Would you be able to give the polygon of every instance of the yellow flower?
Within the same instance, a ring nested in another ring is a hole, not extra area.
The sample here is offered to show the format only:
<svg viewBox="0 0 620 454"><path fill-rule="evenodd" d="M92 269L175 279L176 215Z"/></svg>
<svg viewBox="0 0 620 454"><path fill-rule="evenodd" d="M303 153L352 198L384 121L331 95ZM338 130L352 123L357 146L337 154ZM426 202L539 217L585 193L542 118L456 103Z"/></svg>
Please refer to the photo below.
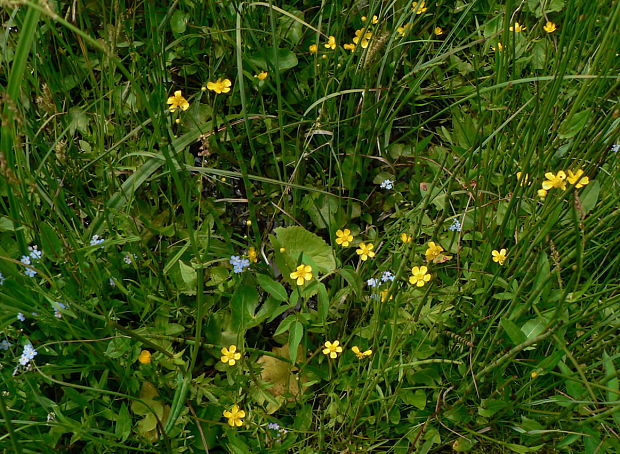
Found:
<svg viewBox="0 0 620 454"><path fill-rule="evenodd" d="M380 21L379 20L377 15L373 15L371 22L372 24L376 24ZM367 18L366 16L362 16L361 19L362 22L364 22L368 19Z"/></svg>
<svg viewBox="0 0 620 454"><path fill-rule="evenodd" d="M221 361L231 366L235 365L237 360L241 359L241 354L236 351L237 347L234 345L232 345L228 348L225 347L221 349L222 356Z"/></svg>
<svg viewBox="0 0 620 454"><path fill-rule="evenodd" d="M178 107L185 112L189 107L189 102L182 96L182 92L183 91L179 90L174 92L174 96L168 98L167 102L170 106L169 108L170 112L175 112Z"/></svg>
<svg viewBox="0 0 620 454"><path fill-rule="evenodd" d="M425 253L426 259L429 262L433 260L440 255L440 253L444 251L444 249L439 245L437 245L433 242L429 242L429 244L428 248Z"/></svg>
<svg viewBox="0 0 620 454"><path fill-rule="evenodd" d="M403 26L401 26L397 28L397 33L399 33L401 37L405 35L409 30L412 26L412 24L406 24Z"/></svg>
<svg viewBox="0 0 620 454"><path fill-rule="evenodd" d="M337 230L336 235L338 238L336 239L336 243L344 247L348 247L353 239L353 235L352 235L350 230L349 229L345 229L343 230Z"/></svg>
<svg viewBox="0 0 620 454"><path fill-rule="evenodd" d="M527 184L529 184L529 174L526 174L523 176L523 173L519 171L519 172L516 173L516 177L521 186L523 186Z"/></svg>
<svg viewBox="0 0 620 454"><path fill-rule="evenodd" d="M417 266L411 269L412 274L409 278L409 282L417 287L421 287L425 285L425 283L431 280L431 275L427 273L428 270L426 266L417 267Z"/></svg>
<svg viewBox="0 0 620 454"><path fill-rule="evenodd" d="M434 34L438 36L442 35L444 33L441 27L435 27L434 30Z"/></svg>
<svg viewBox="0 0 620 454"><path fill-rule="evenodd" d="M347 50L354 51L356 46L355 44L351 43L345 43L343 46L345 50Z"/></svg>
<svg viewBox="0 0 620 454"><path fill-rule="evenodd" d="M218 79L217 81L213 82L208 82L207 87L209 90L213 91L218 94L224 93L228 93L230 91L231 81L228 79Z"/></svg>
<svg viewBox="0 0 620 454"><path fill-rule="evenodd" d="M243 418L245 418L245 411L239 409L239 405L233 405L230 411L224 410L223 412L223 416L228 419L228 423L231 427L235 427L235 426L239 427L243 425Z"/></svg>
<svg viewBox="0 0 620 454"><path fill-rule="evenodd" d="M498 253L497 249L492 251L493 261L499 263L499 265L503 265L506 259L507 251L506 249L501 249Z"/></svg>
<svg viewBox="0 0 620 454"><path fill-rule="evenodd" d="M337 43L336 45L336 40L334 36L330 36L328 37L328 41L329 42L325 43L325 48L332 49L336 49Z"/></svg>
<svg viewBox="0 0 620 454"><path fill-rule="evenodd" d="M387 289L380 291L381 302L383 303L384 302L388 299L388 294L389 290ZM390 295L389 298L390 301L393 300L393 295Z"/></svg>
<svg viewBox="0 0 620 454"><path fill-rule="evenodd" d="M297 285L304 285L305 281L308 281L312 279L312 266L300 264L297 268L295 272L290 273L290 278L297 281Z"/></svg>
<svg viewBox="0 0 620 454"><path fill-rule="evenodd" d="M584 170L580 169L574 173L570 170L568 170L568 175L567 179L568 181L571 185L575 185L576 188L580 188L588 184L589 184L589 177L586 176L582 178L580 177L583 175L583 171Z"/></svg>
<svg viewBox="0 0 620 454"><path fill-rule="evenodd" d="M355 31L355 36L353 39L353 43L357 44L359 43L363 49L367 48L369 44L369 40L370 40L372 36L372 32L366 32L364 28Z"/></svg>
<svg viewBox="0 0 620 454"><path fill-rule="evenodd" d="M566 188L566 175L564 171L560 170L556 175L551 172L545 173L546 180L542 183L542 188L546 190L553 188L559 188L565 190Z"/></svg>
<svg viewBox="0 0 620 454"><path fill-rule="evenodd" d="M314 44L313 44L309 46L309 49L310 53L317 53L318 51L318 45Z"/></svg>
<svg viewBox="0 0 620 454"><path fill-rule="evenodd" d="M500 42L497 43L497 48L492 46L491 47L492 50L495 51L503 51L504 47L502 43Z"/></svg>
<svg viewBox="0 0 620 454"><path fill-rule="evenodd" d="M262 81L266 79L268 75L268 72L264 71L263 71L253 76L261 81Z"/></svg>
<svg viewBox="0 0 620 454"><path fill-rule="evenodd" d="M401 233L400 238L403 243L408 243L412 241L412 236L407 233Z"/></svg>
<svg viewBox="0 0 620 454"><path fill-rule="evenodd" d="M151 363L151 355L150 351L146 350L142 350L138 358L139 362L142 364L147 364Z"/></svg>
<svg viewBox="0 0 620 454"><path fill-rule="evenodd" d="M527 27L521 25L517 22L516 21L514 26L510 26L509 30L512 31L514 31L516 33L520 33L521 31L526 30Z"/></svg>
<svg viewBox="0 0 620 454"><path fill-rule="evenodd" d="M367 246L365 243L360 243L359 247L360 248L356 250L356 253L361 256L360 257L362 261L366 261L369 257L371 258L375 256L375 252L371 251L374 247L375 246L371 243L370 242Z"/></svg>
<svg viewBox="0 0 620 454"><path fill-rule="evenodd" d="M556 24L548 20L543 28L547 33L553 33L557 28Z"/></svg>
<svg viewBox="0 0 620 454"><path fill-rule="evenodd" d="M257 253L256 249L254 247L250 247L248 250L247 254L250 261L250 262L255 263L257 263L258 262Z"/></svg>
<svg viewBox="0 0 620 454"><path fill-rule="evenodd" d="M413 2L412 5L412 9L414 9L418 15L423 13L427 11L428 8L425 5L425 1L421 1L418 6L418 2Z"/></svg>
<svg viewBox="0 0 620 454"><path fill-rule="evenodd" d="M547 190L543 189L539 189L537 192L538 196L543 199L545 198L547 194Z"/></svg>
<svg viewBox="0 0 620 454"><path fill-rule="evenodd" d="M359 359L363 359L371 355L372 354L372 350L370 350L370 349L363 352L361 351L360 350L358 346L354 346L353 345L352 350L357 357Z"/></svg>
<svg viewBox="0 0 620 454"><path fill-rule="evenodd" d="M342 352L343 350L341 346L339 346L339 341L335 340L333 343L328 341L326 341L324 345L325 347L322 351L323 354L327 355L332 359L333 359L337 358L338 354Z"/></svg>

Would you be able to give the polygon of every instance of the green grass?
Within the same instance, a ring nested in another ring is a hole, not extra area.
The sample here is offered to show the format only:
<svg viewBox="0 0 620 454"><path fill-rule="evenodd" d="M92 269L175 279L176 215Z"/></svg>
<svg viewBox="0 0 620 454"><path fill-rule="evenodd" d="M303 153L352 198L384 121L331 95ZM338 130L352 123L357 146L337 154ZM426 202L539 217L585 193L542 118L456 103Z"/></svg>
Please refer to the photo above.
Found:
<svg viewBox="0 0 620 454"><path fill-rule="evenodd" d="M610 453L620 451L619 415L620 203L620 116L619 91L620 5L604 0L436 1L412 10L410 1L168 2L110 1L0 2L0 111L0 343L0 451L17 453L58 452L360 453L511 452ZM581 188L571 183L538 196L547 173L580 169L589 182ZM372 32L367 48L343 49L363 26ZM426 266L431 279L419 288L408 281L413 267ZM312 279L299 286L289 275L301 264L312 266ZM170 112L165 101L180 89L190 109ZM230 256L248 258L253 247L258 261L235 274ZM230 427L224 415L235 405L245 412L242 427ZM231 92L216 94L206 85L224 77L232 81ZM235 345L242 356L232 365L221 361L221 349ZM373 243L375 256L363 262L356 251L361 243ZM354 238L348 248L338 244L336 231L349 228ZM322 353L326 340L344 347L334 360ZM28 343L38 354L26 365L18 366ZM374 287L367 282L389 271L397 277ZM440 256L426 260L430 241L443 247ZM492 250L508 250L504 264L493 261ZM44 256L23 264L35 244ZM359 360L352 351L353 345L373 352ZM549 20L558 25L551 34L542 28ZM528 27L519 33L509 30L516 22ZM324 46L333 35L337 49Z"/></svg>

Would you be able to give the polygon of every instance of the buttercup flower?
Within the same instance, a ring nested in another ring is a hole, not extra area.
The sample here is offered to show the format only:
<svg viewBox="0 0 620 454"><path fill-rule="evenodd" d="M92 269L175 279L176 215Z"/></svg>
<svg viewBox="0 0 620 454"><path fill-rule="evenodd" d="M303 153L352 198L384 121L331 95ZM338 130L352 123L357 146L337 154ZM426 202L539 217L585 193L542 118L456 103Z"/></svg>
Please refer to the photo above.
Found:
<svg viewBox="0 0 620 454"><path fill-rule="evenodd" d="M434 34L438 36L442 35L443 33L443 31L441 27L435 27L434 30Z"/></svg>
<svg viewBox="0 0 620 454"><path fill-rule="evenodd" d="M516 33L520 33L521 31L526 30L527 27L521 25L517 22L516 21L514 26L510 26L509 30L512 31L514 31Z"/></svg>
<svg viewBox="0 0 620 454"><path fill-rule="evenodd" d="M548 20L543 28L547 33L553 33L557 28L556 24Z"/></svg>
<svg viewBox="0 0 620 454"><path fill-rule="evenodd" d="M263 71L253 76L256 78L261 81L266 79L268 75L268 72L264 71Z"/></svg>
<svg viewBox="0 0 620 454"><path fill-rule="evenodd" d="M413 238L412 237L412 236L407 233L403 232L400 236L401 241L406 244L407 243L411 242Z"/></svg>
<svg viewBox="0 0 620 454"><path fill-rule="evenodd" d="M352 235L350 230L348 229L340 230L340 229L336 231L336 237L337 235L336 243L344 247L348 247L353 239L353 235Z"/></svg>
<svg viewBox="0 0 620 454"><path fill-rule="evenodd" d="M428 8L425 5L425 1L420 1L422 2L413 2L412 5L412 9L415 10L416 14L421 14L427 11Z"/></svg>
<svg viewBox="0 0 620 454"><path fill-rule="evenodd" d="M372 32L366 32L364 28L355 31L355 36L353 39L353 43L357 45L359 43L363 49L367 48L369 44L369 40L370 40L372 36Z"/></svg>
<svg viewBox="0 0 620 454"><path fill-rule="evenodd" d="M379 20L377 15L373 15L371 22L372 24L376 24L380 21ZM368 19L367 18L366 16L362 16L361 19L362 22L364 22Z"/></svg>
<svg viewBox="0 0 620 454"><path fill-rule="evenodd" d="M325 347L322 351L323 354L327 355L332 359L333 359L337 358L338 354L343 352L343 350L341 346L339 346L339 342L340 341L336 340L332 343L333 342L326 341L324 345Z"/></svg>
<svg viewBox="0 0 620 454"><path fill-rule="evenodd" d="M304 285L305 281L308 281L312 279L312 268L310 265L306 265L300 264L297 268L295 272L290 273L290 278L297 281L297 285Z"/></svg>
<svg viewBox="0 0 620 454"><path fill-rule="evenodd" d="M223 416L228 419L228 424L232 427L239 427L243 425L243 419L246 415L244 410L240 410L239 405L233 405L229 412L228 410L223 410Z"/></svg>
<svg viewBox="0 0 620 454"><path fill-rule="evenodd" d="M183 91L179 90L174 92L174 96L168 98L167 102L170 106L169 108L170 112L175 112L178 107L185 112L189 107L189 102L182 96L182 92Z"/></svg>
<svg viewBox="0 0 620 454"><path fill-rule="evenodd" d="M209 90L213 91L218 94L224 93L228 93L230 90L231 85L232 85L230 80L228 79L221 79L221 78L213 82L208 82L207 87Z"/></svg>
<svg viewBox="0 0 620 454"><path fill-rule="evenodd" d="M318 45L314 44L313 44L309 46L309 49L310 53L317 53L318 51Z"/></svg>
<svg viewBox="0 0 620 454"><path fill-rule="evenodd" d="M412 26L412 24L406 24L403 26L399 26L397 29L397 33L399 33L401 37L405 35Z"/></svg>
<svg viewBox="0 0 620 454"><path fill-rule="evenodd" d="M492 46L491 47L492 50L495 51L503 51L504 47L502 43L500 42L497 43L497 48Z"/></svg>
<svg viewBox="0 0 620 454"><path fill-rule="evenodd" d="M529 184L529 174L527 174L523 175L523 172L518 171L516 174L517 181L519 182L520 186L525 186L523 185Z"/></svg>
<svg viewBox="0 0 620 454"><path fill-rule="evenodd" d="M429 262L433 260L440 255L440 253L444 251L444 250L441 246L436 244L433 242L429 242L428 248L425 253L426 259Z"/></svg>
<svg viewBox="0 0 620 454"><path fill-rule="evenodd" d="M538 196L543 199L545 198L547 194L547 190L543 189L539 189L537 192Z"/></svg>
<svg viewBox="0 0 620 454"><path fill-rule="evenodd" d="M356 253L361 256L360 257L362 261L366 261L369 257L371 258L375 256L375 252L371 250L374 249L374 245L371 243L367 244L363 243L360 243L359 247L360 248L356 250Z"/></svg>
<svg viewBox="0 0 620 454"><path fill-rule="evenodd" d="M417 266L411 269L412 274L409 278L409 282L413 285L416 285L417 287L421 287L425 285L425 283L431 280L431 275L427 273L428 270L426 266L417 267Z"/></svg>
<svg viewBox="0 0 620 454"><path fill-rule="evenodd" d="M361 351L360 350L358 346L353 346L352 349L353 353L357 356L358 359L363 359L371 355L372 354L372 350L369 349L363 352Z"/></svg>
<svg viewBox="0 0 620 454"><path fill-rule="evenodd" d="M388 299L388 294L389 290L387 289L380 291L380 296L382 304L384 302ZM393 295L389 295L389 300L393 300Z"/></svg>
<svg viewBox="0 0 620 454"><path fill-rule="evenodd" d="M150 351L146 350L142 350L138 358L138 361L142 364L147 364L151 363L151 355Z"/></svg>
<svg viewBox="0 0 620 454"><path fill-rule="evenodd" d="M583 173L584 173L582 169L578 169L574 174L571 170L568 170L568 174L567 179L570 184L575 186L576 188L580 188L588 184L589 184L589 177L586 176L582 178Z"/></svg>
<svg viewBox="0 0 620 454"><path fill-rule="evenodd" d="M257 263L258 261L257 252L255 248L254 247L250 247L247 253L249 261L253 263Z"/></svg>
<svg viewBox="0 0 620 454"><path fill-rule="evenodd" d="M232 345L228 348L225 347L221 349L222 356L221 361L231 366L235 365L237 360L241 359L241 354L237 351L237 347L234 345Z"/></svg>
<svg viewBox="0 0 620 454"><path fill-rule="evenodd" d="M501 249L500 251L494 250L492 251L493 261L499 263L499 265L503 265L506 259L507 254L507 250L505 249Z"/></svg>
<svg viewBox="0 0 620 454"><path fill-rule="evenodd" d="M328 38L328 42L324 44L325 48L332 49L332 50L337 48L335 47L337 46L335 37L330 35Z"/></svg>
<svg viewBox="0 0 620 454"><path fill-rule="evenodd" d="M564 190L566 189L566 175L564 171L560 170L556 175L551 172L545 173L546 180L542 183L542 187L544 190L548 190L552 188L558 188Z"/></svg>

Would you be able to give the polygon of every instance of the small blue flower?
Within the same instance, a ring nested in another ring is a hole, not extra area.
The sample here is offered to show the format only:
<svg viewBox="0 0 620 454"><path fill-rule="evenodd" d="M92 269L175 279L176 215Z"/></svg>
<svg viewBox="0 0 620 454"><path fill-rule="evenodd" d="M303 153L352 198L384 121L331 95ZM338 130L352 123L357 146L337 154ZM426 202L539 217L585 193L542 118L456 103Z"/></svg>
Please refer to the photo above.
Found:
<svg viewBox="0 0 620 454"><path fill-rule="evenodd" d="M611 151L614 152L620 152L620 144L614 144L613 146L612 144Z"/></svg>
<svg viewBox="0 0 620 454"><path fill-rule="evenodd" d="M112 287L116 287L116 284L113 278L110 278L109 281L109 285Z"/></svg>
<svg viewBox="0 0 620 454"><path fill-rule="evenodd" d="M393 281L395 277L394 276L390 271L385 271L382 276L381 279L383 282L392 281Z"/></svg>
<svg viewBox="0 0 620 454"><path fill-rule="evenodd" d="M56 318L62 318L62 315L61 310L62 310L66 309L66 305L60 302L54 302L53 301L52 306L54 310L54 314Z"/></svg>
<svg viewBox="0 0 620 454"><path fill-rule="evenodd" d="M24 317L23 313L19 312L17 315L17 319L22 322L26 321L25 320L25 315Z"/></svg>
<svg viewBox="0 0 620 454"><path fill-rule="evenodd" d="M24 366L26 366L29 362L33 360L36 355L38 354L36 350L34 349L30 343L24 346L24 349L22 354L19 360L19 363Z"/></svg>
<svg viewBox="0 0 620 454"><path fill-rule="evenodd" d="M0 271L0 285L3 285L6 279L2 273Z"/></svg>
<svg viewBox="0 0 620 454"><path fill-rule="evenodd" d="M381 188L384 189L391 190L393 187L394 180L386 179L380 185Z"/></svg>
<svg viewBox="0 0 620 454"><path fill-rule="evenodd" d="M280 428L279 424L275 423L269 423L268 425L268 429L275 430L279 430Z"/></svg>
<svg viewBox="0 0 620 454"><path fill-rule="evenodd" d="M29 277L33 277L38 273L33 268L27 267L23 273Z"/></svg>
<svg viewBox="0 0 620 454"><path fill-rule="evenodd" d="M449 228L450 231L456 231L460 232L462 228L461 224L456 218L455 220L454 218L453 223Z"/></svg>
<svg viewBox="0 0 620 454"><path fill-rule="evenodd" d="M29 257L34 260L38 260L41 259L43 254L42 251L38 250L38 246L36 245L28 247L28 248L30 252Z"/></svg>
<svg viewBox="0 0 620 454"><path fill-rule="evenodd" d="M0 350L7 350L9 349L11 345L7 340L2 340L4 341L0 342Z"/></svg>
<svg viewBox="0 0 620 454"><path fill-rule="evenodd" d="M250 266L250 263L248 259L239 257L240 256L231 256L230 260L230 264L233 265L233 270L235 273L239 273L243 272L246 268Z"/></svg>
<svg viewBox="0 0 620 454"><path fill-rule="evenodd" d="M91 239L90 241L90 245L93 246L99 245L103 243L105 241L104 238L103 238L98 235L94 235ZM104 247L102 244L101 249L105 248Z"/></svg>
<svg viewBox="0 0 620 454"><path fill-rule="evenodd" d="M129 264L133 263L134 260L137 259L137 255L132 253L129 253L125 255L123 259L125 263L129 265Z"/></svg>
<svg viewBox="0 0 620 454"><path fill-rule="evenodd" d="M367 280L367 285L371 287L376 287L381 284L380 283L379 280L374 278L371 278Z"/></svg>

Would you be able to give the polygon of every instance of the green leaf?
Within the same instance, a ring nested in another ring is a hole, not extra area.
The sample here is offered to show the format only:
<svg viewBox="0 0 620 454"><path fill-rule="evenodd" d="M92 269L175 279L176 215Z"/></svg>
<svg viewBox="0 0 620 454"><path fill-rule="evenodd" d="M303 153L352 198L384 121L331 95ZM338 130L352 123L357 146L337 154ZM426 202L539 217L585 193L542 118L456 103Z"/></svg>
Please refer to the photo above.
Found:
<svg viewBox="0 0 620 454"><path fill-rule="evenodd" d="M501 319L500 324L508 335L514 345L519 345L526 341L527 339L524 333L519 329L517 325L508 319L503 318L505 319Z"/></svg>
<svg viewBox="0 0 620 454"><path fill-rule="evenodd" d="M332 272L336 268L336 263L333 250L323 239L301 227L293 226L294 227L279 228L275 229L276 244L273 244L277 251L281 247L286 248L283 254L292 259L292 263L296 264L300 255L310 257L317 267L316 271L324 273ZM284 269L282 272L286 277L293 269L288 270Z"/></svg>
<svg viewBox="0 0 620 454"><path fill-rule="evenodd" d="M268 293L279 302L283 302L288 300L288 295L285 288L279 283L275 281L269 277L263 274L257 274L256 276L259 286Z"/></svg>
<svg viewBox="0 0 620 454"><path fill-rule="evenodd" d="M411 403L417 408L420 410L424 409L426 405L426 395L423 389L417 389L413 394Z"/></svg>
<svg viewBox="0 0 620 454"><path fill-rule="evenodd" d="M170 21L170 26L173 33L178 34L183 34L186 30L186 26L188 18L186 14L180 10L177 9L172 15Z"/></svg>
<svg viewBox="0 0 620 454"><path fill-rule="evenodd" d="M585 187L579 197L583 208L586 213L590 212L596 205L599 196L600 190L600 184L597 179L595 180Z"/></svg>
<svg viewBox="0 0 620 454"><path fill-rule="evenodd" d="M543 446L544 448L544 444L532 447L529 447L521 445L509 443L508 442L505 446L512 450L513 451L519 453L526 453L535 452L539 451Z"/></svg>
<svg viewBox="0 0 620 454"><path fill-rule="evenodd" d="M563 139L571 138L578 134L585 126L588 122L590 118L591 114L590 110L583 110L566 119L560 127L559 133L559 137Z"/></svg>
<svg viewBox="0 0 620 454"><path fill-rule="evenodd" d="M481 401L481 405L478 409L478 412L481 416L489 418L499 411L512 405L512 403L503 400L493 399L484 399Z"/></svg>
<svg viewBox="0 0 620 454"><path fill-rule="evenodd" d="M280 71L284 71L298 65L298 59L294 53L287 49L270 47L266 47L259 50L259 51L248 58L251 64L256 68L264 69L268 70L274 68Z"/></svg>
<svg viewBox="0 0 620 454"><path fill-rule="evenodd" d="M188 288L194 288L196 284L197 275L195 270L191 265L186 265L183 261L179 260L179 266L181 277L184 282Z"/></svg>
<svg viewBox="0 0 620 454"><path fill-rule="evenodd" d="M124 403L122 403L116 422L115 429L115 435L123 441L127 439L131 432L131 426L132 420L127 405Z"/></svg>
<svg viewBox="0 0 620 454"><path fill-rule="evenodd" d="M231 306L232 323L234 327L245 330L250 325L251 321L254 316L255 310L258 304L259 296L257 290L253 287L243 284L237 287L231 299Z"/></svg>
<svg viewBox="0 0 620 454"><path fill-rule="evenodd" d="M302 323L297 320L295 320L290 329L289 336L289 350L290 358L293 364L295 364L299 346L302 338L304 329Z"/></svg>
<svg viewBox="0 0 620 454"><path fill-rule="evenodd" d="M329 310L329 299L327 291L323 283L319 283L318 290L318 307L319 321L321 324L325 324L328 316Z"/></svg>
<svg viewBox="0 0 620 454"><path fill-rule="evenodd" d="M546 321L539 318L534 319L530 320L524 324L521 328L521 330L525 336L529 339L537 336L542 333L546 325Z"/></svg>
<svg viewBox="0 0 620 454"><path fill-rule="evenodd" d="M348 266L339 270L338 269L338 273L345 279L347 283L353 290L358 297L362 292L362 280L358 273L352 268L352 267Z"/></svg>

